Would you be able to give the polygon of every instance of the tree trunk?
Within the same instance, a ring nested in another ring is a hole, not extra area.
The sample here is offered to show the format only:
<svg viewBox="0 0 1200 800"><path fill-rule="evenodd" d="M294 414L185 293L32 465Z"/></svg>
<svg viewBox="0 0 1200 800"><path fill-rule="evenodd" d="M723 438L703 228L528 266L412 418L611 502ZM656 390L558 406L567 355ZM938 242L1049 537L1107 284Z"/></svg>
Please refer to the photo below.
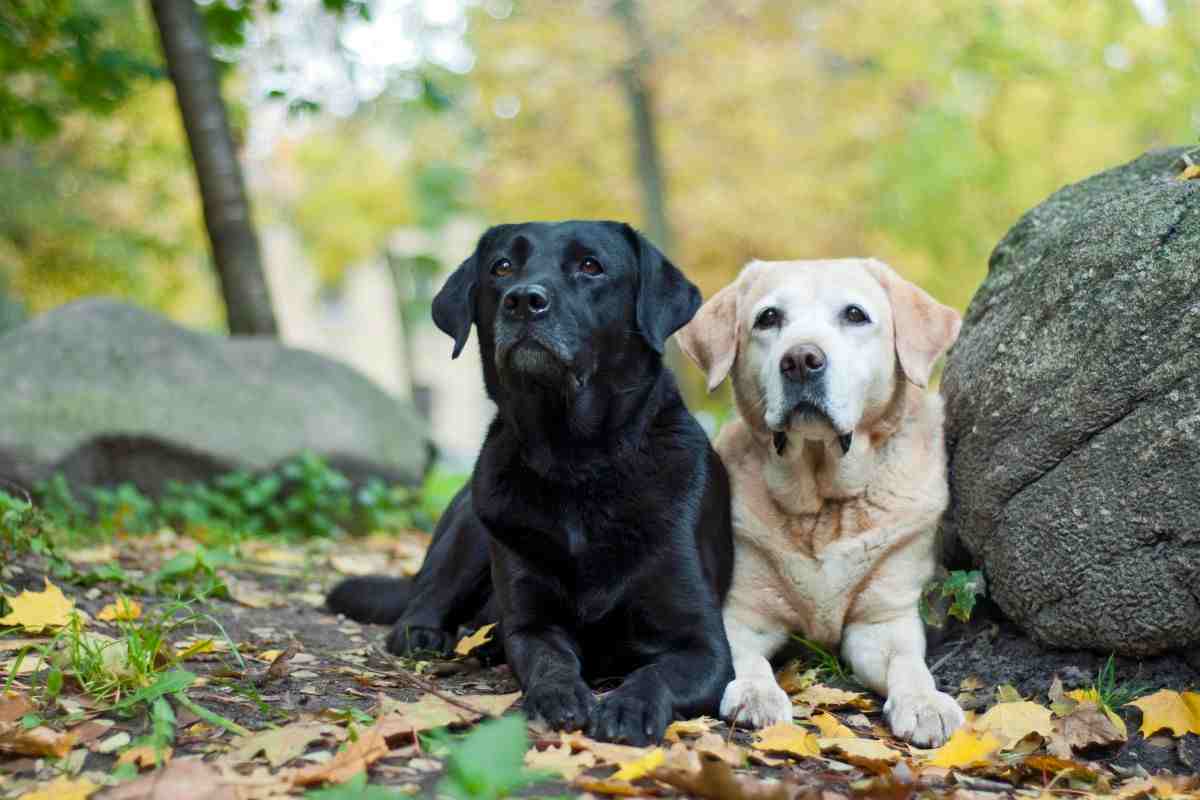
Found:
<svg viewBox="0 0 1200 800"><path fill-rule="evenodd" d="M671 254L673 242L666 208L665 185L656 130L652 91L646 82L644 73L652 58L649 42L640 20L636 0L614 0L613 11L625 29L632 49L631 61L622 69L622 78L632 118L635 149L635 170L642 196L646 232L664 253Z"/></svg>
<svg viewBox="0 0 1200 800"><path fill-rule="evenodd" d="M277 335L277 327L262 265L259 243L253 225L244 182L201 17L193 0L150 0L160 37L168 72L173 83L195 167L211 249L227 311L228 328L231 334Z"/></svg>

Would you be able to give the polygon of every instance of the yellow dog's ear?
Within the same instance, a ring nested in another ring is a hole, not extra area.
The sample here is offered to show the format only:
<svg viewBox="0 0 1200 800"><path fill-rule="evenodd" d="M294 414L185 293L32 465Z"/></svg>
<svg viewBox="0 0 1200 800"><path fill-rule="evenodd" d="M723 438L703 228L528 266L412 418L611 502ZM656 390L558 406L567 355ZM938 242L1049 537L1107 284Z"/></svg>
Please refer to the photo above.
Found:
<svg viewBox="0 0 1200 800"><path fill-rule="evenodd" d="M708 392L714 391L728 375L734 362L738 350L737 280L712 296L700 309L688 324L678 331L676 339L684 353L706 373Z"/></svg>
<svg viewBox="0 0 1200 800"><path fill-rule="evenodd" d="M927 386L934 363L957 339L961 325L961 318L958 312L938 302L922 289L902 277L882 262L871 260L865 266L879 282L888 296L893 313L895 349L902 371L909 381L922 388Z"/></svg>

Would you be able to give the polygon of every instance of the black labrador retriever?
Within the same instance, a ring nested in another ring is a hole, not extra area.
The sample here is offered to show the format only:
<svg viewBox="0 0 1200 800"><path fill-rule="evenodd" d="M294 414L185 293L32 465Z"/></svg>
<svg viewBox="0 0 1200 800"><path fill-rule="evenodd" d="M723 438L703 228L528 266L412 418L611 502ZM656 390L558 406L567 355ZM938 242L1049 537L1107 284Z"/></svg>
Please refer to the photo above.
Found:
<svg viewBox="0 0 1200 800"><path fill-rule="evenodd" d="M733 556L727 472L689 411L661 357L667 337L690 320L701 304L700 292L655 247L628 225L612 222L573 221L494 226L481 237L474 254L455 271L433 301L433 320L455 340L453 357L461 353L473 322L478 328L486 389L498 407L470 480L442 516L423 567L411 581L378 577L350 578L330 592L329 607L359 621L396 622L387 647L396 654L452 649L459 626L499 621L504 653L524 690L524 710L558 729L584 728L592 737L640 744L660 739L672 718L714 712L733 673L720 612L731 578ZM622 676L623 683L597 703L585 680Z"/></svg>

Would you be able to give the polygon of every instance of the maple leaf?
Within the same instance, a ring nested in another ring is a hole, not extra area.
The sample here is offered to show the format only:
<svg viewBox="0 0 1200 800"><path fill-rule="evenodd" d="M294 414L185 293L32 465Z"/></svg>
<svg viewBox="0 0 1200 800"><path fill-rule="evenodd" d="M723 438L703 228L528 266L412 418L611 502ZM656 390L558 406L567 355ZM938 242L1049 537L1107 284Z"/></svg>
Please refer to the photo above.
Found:
<svg viewBox="0 0 1200 800"><path fill-rule="evenodd" d="M38 726L28 730L19 722L0 723L0 752L7 752L29 756L62 758L71 750L76 738L74 734L59 732L44 726Z"/></svg>
<svg viewBox="0 0 1200 800"><path fill-rule="evenodd" d="M97 791L100 787L86 778L73 779L62 776L35 791L22 795L20 800L85 800Z"/></svg>
<svg viewBox="0 0 1200 800"><path fill-rule="evenodd" d="M792 723L782 722L759 730L751 747L766 752L780 752L803 757L808 756L815 757L821 754L817 736Z"/></svg>
<svg viewBox="0 0 1200 800"><path fill-rule="evenodd" d="M482 718L483 713L474 713L427 693L414 703L397 703L385 697L378 706L380 715L377 726L389 741L403 735L410 735L435 728L472 723ZM485 713L497 716L505 712L519 697L521 693L515 692L503 695L464 695L456 698L464 704Z"/></svg>
<svg viewBox="0 0 1200 800"><path fill-rule="evenodd" d="M328 735L340 735L344 738L344 731L329 724L316 722L299 722L279 728L262 731L247 737L240 737L234 740L231 756L242 761L249 761L260 753L264 755L272 768L277 768L304 754L310 744Z"/></svg>
<svg viewBox="0 0 1200 800"><path fill-rule="evenodd" d="M480 646L492 640L491 633L497 623L490 623L481 627L470 635L462 638L457 644L454 651L458 656L465 656Z"/></svg>
<svg viewBox="0 0 1200 800"><path fill-rule="evenodd" d="M838 759L870 770L874 772L884 774L889 771L889 765L900 761L900 754L889 748L880 740L853 738L820 738L818 743L822 751L832 751Z"/></svg>
<svg viewBox="0 0 1200 800"><path fill-rule="evenodd" d="M874 702L862 693L847 691L820 684L816 684L805 689L793 698L794 702L816 707L832 708L851 707L863 710L870 710L874 708Z"/></svg>
<svg viewBox="0 0 1200 800"><path fill-rule="evenodd" d="M959 728L943 746L934 751L929 758L927 763L932 766L948 768L961 768L980 763L986 763L991 755L1000 749L1002 742L989 732L985 732L981 735L966 728Z"/></svg>
<svg viewBox="0 0 1200 800"><path fill-rule="evenodd" d="M1126 704L1139 708L1142 713L1141 735L1148 737L1161 730L1168 729L1177 738L1189 733L1200 735L1200 693L1192 692L1179 693L1173 690L1164 689Z"/></svg>
<svg viewBox="0 0 1200 800"><path fill-rule="evenodd" d="M634 760L646 754L652 748L645 748L597 741L577 732L561 732L560 737L560 743L570 746L574 750L586 750L593 753L600 763L620 764Z"/></svg>
<svg viewBox="0 0 1200 800"><path fill-rule="evenodd" d="M665 752L660 748L656 747L637 759L620 765L619 769L610 777L612 780L632 782L646 776L662 764L665 759Z"/></svg>
<svg viewBox="0 0 1200 800"><path fill-rule="evenodd" d="M977 731L989 731L998 735L1001 739L1005 748L1011 747L1019 741L1032 733L1036 733L1044 737L1049 737L1054 731L1050 709L1030 701L1021 700L996 704L973 724Z"/></svg>
<svg viewBox="0 0 1200 800"><path fill-rule="evenodd" d="M58 587L45 578L45 587L42 592L24 591L15 597L4 597L12 611L0 619L0 626L20 626L26 633L40 633L49 628L59 628L68 624L75 606L74 601L64 596Z"/></svg>
<svg viewBox="0 0 1200 800"><path fill-rule="evenodd" d="M595 755L589 751L573 752L568 744L561 744L538 751L535 747L525 753L524 762L529 769L548 772L559 776L568 781L572 781L584 770L595 766L597 762Z"/></svg>
<svg viewBox="0 0 1200 800"><path fill-rule="evenodd" d="M293 786L306 786L321 783L344 783L367 769L371 764L387 755L390 750L378 724L360 732L359 738L337 753L327 762L300 769L291 774L291 782Z"/></svg>
<svg viewBox="0 0 1200 800"><path fill-rule="evenodd" d="M96 619L103 621L132 621L141 617L142 611L141 604L123 596L118 596L118 600L103 607L97 614Z"/></svg>

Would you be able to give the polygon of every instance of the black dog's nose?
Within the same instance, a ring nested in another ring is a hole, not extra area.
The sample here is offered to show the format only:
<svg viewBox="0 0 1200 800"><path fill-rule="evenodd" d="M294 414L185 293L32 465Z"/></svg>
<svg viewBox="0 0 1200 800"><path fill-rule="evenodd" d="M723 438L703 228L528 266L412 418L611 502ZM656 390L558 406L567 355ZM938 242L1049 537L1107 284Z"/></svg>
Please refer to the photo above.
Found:
<svg viewBox="0 0 1200 800"><path fill-rule="evenodd" d="M546 313L550 306L550 295L543 286L536 284L527 284L513 287L504 294L502 302L503 307L508 315L521 319L533 319Z"/></svg>
<svg viewBox="0 0 1200 800"><path fill-rule="evenodd" d="M810 344L801 344L790 349L782 358L780 362L780 371L790 381L800 381L820 373L825 369L827 361L824 353L820 348Z"/></svg>

